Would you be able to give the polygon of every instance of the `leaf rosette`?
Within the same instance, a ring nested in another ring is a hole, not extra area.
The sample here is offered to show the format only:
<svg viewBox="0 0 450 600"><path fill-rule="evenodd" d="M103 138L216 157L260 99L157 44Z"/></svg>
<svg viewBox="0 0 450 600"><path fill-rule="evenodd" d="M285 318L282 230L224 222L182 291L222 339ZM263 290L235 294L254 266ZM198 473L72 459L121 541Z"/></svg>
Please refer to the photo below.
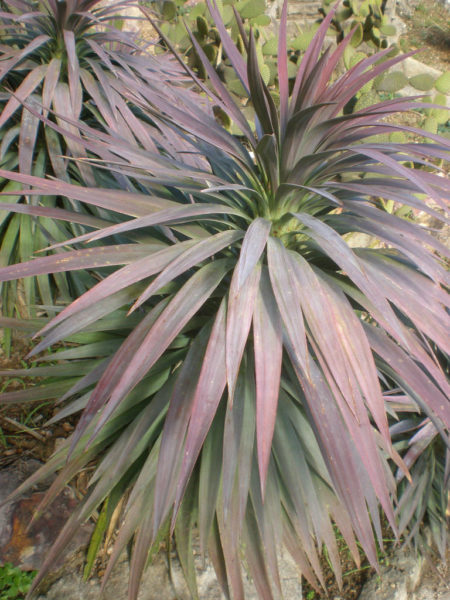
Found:
<svg viewBox="0 0 450 600"><path fill-rule="evenodd" d="M377 563L376 539L382 545L380 505L394 531L398 531L395 512L396 483L390 465L395 464L407 482L411 474L391 439L388 391L397 386L447 444L450 421L447 378L432 348L445 352L448 342L441 324L448 321L444 257L449 251L420 225L385 210L378 198L422 210L442 220L450 189L431 159L448 159L448 141L428 132L428 143L376 143L371 136L414 129L384 121L385 116L418 108L415 99L397 98L343 116L342 109L363 85L401 60L400 56L382 62L387 50L362 60L337 79L331 77L352 37L352 31L335 50L322 48L333 11L329 12L303 56L292 90L288 84L286 42L287 3L282 11L278 53L279 97L275 100L261 77L252 33L243 36L246 58L237 51L223 24L216 4L208 3L225 51L253 106L257 119L252 127L192 37L210 80L209 87L184 67L203 93L196 101L180 87L172 88L169 100L164 89L128 79L129 100L152 119L152 147L83 129L83 142L93 164L109 169L113 182L109 187L86 187L5 172L1 174L30 187L29 194L55 193L107 211L111 224L88 227L83 234L52 246L61 253L0 269L0 280L81 268L97 272L99 282L42 327L33 355L64 339L82 344L58 354L67 364L37 368L33 374L57 379L29 393L63 394L60 417L83 410L73 437L18 492L56 469L61 471L43 501L43 506L84 466L97 459L87 496L67 522L35 583L34 587L81 523L103 504L101 536L122 501L123 516L106 577L129 542L133 540L129 597L135 600L147 558L166 530L173 534L192 595L197 595L193 557L189 549L192 530L196 528L202 553L208 552L225 593L236 599L245 597L240 563L243 556L261 598L274 598L281 589L276 552L285 545L312 586L325 585L318 557L324 544L339 583L342 579L334 526L339 528L357 564L359 560L356 538L373 566ZM243 133L236 138L215 121L211 107L219 106ZM355 244L355 232L379 241L368 248ZM2 395L7 403L27 398L23 392Z"/></svg>

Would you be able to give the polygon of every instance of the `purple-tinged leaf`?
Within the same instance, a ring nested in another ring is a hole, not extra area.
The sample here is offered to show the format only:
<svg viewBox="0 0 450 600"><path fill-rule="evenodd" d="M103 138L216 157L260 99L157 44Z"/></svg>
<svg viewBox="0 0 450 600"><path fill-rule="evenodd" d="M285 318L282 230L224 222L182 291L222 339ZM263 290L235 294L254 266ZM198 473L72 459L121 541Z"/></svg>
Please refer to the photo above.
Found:
<svg viewBox="0 0 450 600"><path fill-rule="evenodd" d="M67 71L71 102L73 114L76 118L80 116L82 105L82 90L80 82L79 65L78 57L76 49L76 41L74 32L69 30L64 30L63 34L64 36L64 41L67 53Z"/></svg>
<svg viewBox="0 0 450 600"><path fill-rule="evenodd" d="M25 108L22 112L21 119L21 125L19 137L18 155L19 157L19 171L26 173L31 173L33 165L33 158L40 121L38 117L27 110L26 104ZM28 106L33 106L38 113L42 110L33 95L28 100Z"/></svg>
<svg viewBox="0 0 450 600"><path fill-rule="evenodd" d="M245 600L245 595L241 570L241 560L239 548L234 537L234 526L232 527L223 521L223 515L220 505L216 516L217 517L220 537L222 545L224 559L228 580L231 588L233 600Z"/></svg>
<svg viewBox="0 0 450 600"><path fill-rule="evenodd" d="M250 95L257 117L262 128L263 135L277 132L277 121L273 121L274 116L270 110L269 102L266 95L265 86L259 68L258 60L255 47L255 41L253 31L250 29L249 49L247 66L249 87L250 87Z"/></svg>
<svg viewBox="0 0 450 600"><path fill-rule="evenodd" d="M367 503L371 510L371 517L381 536L377 504L372 486L362 465L354 445L349 438L348 430L343 421L334 399L319 370L314 361L310 360L309 367L311 379L306 378L301 369L294 349L289 344L287 348L300 384L304 389L307 402L307 407L312 419L320 447L339 497L349 511L355 531L371 564L377 566L377 557L372 528L372 524L367 512Z"/></svg>
<svg viewBox="0 0 450 600"><path fill-rule="evenodd" d="M238 378L233 405L227 404L224 431L224 440L222 456L222 486L223 518L225 525L233 521L233 530L236 541L240 532L247 502L253 453L255 426L255 388L254 379L251 369L251 365L242 363ZM234 507L232 511L232 501Z"/></svg>
<svg viewBox="0 0 450 600"><path fill-rule="evenodd" d="M154 508L153 513L154 519L153 523L154 531L158 531L167 517L175 499L175 495L178 475L181 464L182 452L195 392L211 328L205 327L197 336L193 342L177 376L174 387L170 396L169 407L164 426L159 454L155 487Z"/></svg>
<svg viewBox="0 0 450 600"><path fill-rule="evenodd" d="M27 358L34 356L49 347L53 344L69 337L75 333L85 330L94 323L98 322L103 317L110 314L131 302L140 288L139 284L112 294L93 306L90 311L86 311L74 317L68 319L63 323L56 327L51 331L28 353ZM126 325L122 320L125 315L121 313L122 324L119 323L118 315L111 320L114 322L109 325L110 328L121 329L125 329L136 324L136 320L131 319ZM100 326L104 332L109 327L106 318ZM34 336L38 337L39 333ZM95 325L93 329L95 332Z"/></svg>
<svg viewBox="0 0 450 600"><path fill-rule="evenodd" d="M379 61L390 52L392 48L386 48L361 61L349 70L332 85L327 89L326 100L337 100L337 104L335 114L337 114L354 95L357 92L369 81L391 68L396 64L417 53L417 51L413 51L382 62ZM376 62L380 63L371 69L368 68Z"/></svg>
<svg viewBox="0 0 450 600"><path fill-rule="evenodd" d="M137 600L138 596L140 582L142 578L147 561L147 557L153 533L151 521L152 513L145 512L139 523L139 527L135 536L133 551L130 566L130 572L128 584L128 600Z"/></svg>
<svg viewBox="0 0 450 600"><path fill-rule="evenodd" d="M249 90L249 84L247 75L247 71L244 59L238 50L227 31L217 6L216 0L206 0L209 11L219 32L221 42L223 45L224 50L243 86L248 93Z"/></svg>
<svg viewBox="0 0 450 600"><path fill-rule="evenodd" d="M429 279L401 262L397 261L385 254L360 250L359 254L364 258L366 270L383 291L389 301L404 313L418 329L422 331L445 352L450 353L450 347L448 334L442 324L446 322L448 315L446 307L450 307L449 297L444 290Z"/></svg>
<svg viewBox="0 0 450 600"><path fill-rule="evenodd" d="M107 361L106 369L102 370L101 376L90 396L88 404L83 412L72 437L70 453L72 453L76 445L86 430L88 426L113 392L121 377L129 364L125 359L138 350L149 331L166 306L166 302L162 301L153 310L148 313L132 331L114 354L111 359Z"/></svg>
<svg viewBox="0 0 450 600"><path fill-rule="evenodd" d="M383 368L384 372L389 366L390 374L418 404L423 411L436 423L435 415L440 419L446 428L450 429L450 401L445 389L441 391L432 380L405 351L387 336L380 328L364 324L365 331L374 352L384 360Z"/></svg>
<svg viewBox="0 0 450 600"><path fill-rule="evenodd" d="M317 92L314 101L315 104L320 103L327 94L327 85L331 78L345 50L350 43L357 28L355 25L347 34L342 41L338 44L336 48L320 71L320 78L317 85Z"/></svg>
<svg viewBox="0 0 450 600"><path fill-rule="evenodd" d="M154 196L129 192L120 190L83 187L56 180L52 181L30 175L16 173L0 169L0 176L27 185L36 186L34 190L27 190L27 195L63 195L92 205L135 217L145 216L152 212L171 207L179 207L178 203Z"/></svg>
<svg viewBox="0 0 450 600"><path fill-rule="evenodd" d="M380 459L379 445L388 456L399 463L404 471L408 473L404 463L392 448L390 437L383 433L378 442L377 437L377 431L370 422L368 413L365 409L363 400L353 381L353 406L350 406L349 399L342 394L315 342L310 342L336 402L337 406L350 434L360 459L366 470L373 488L394 532L397 530L389 494L395 494L395 485L389 489L386 479L386 471ZM379 523L375 523L380 540L381 539ZM374 504L368 508L373 512ZM380 413L381 402L377 408Z"/></svg>
<svg viewBox="0 0 450 600"><path fill-rule="evenodd" d="M239 275L235 272L240 268L238 263L230 285L227 309L226 342L226 352L225 359L227 380L229 392L229 401L232 405L236 382L240 365L251 326L253 311L261 273L261 269L260 265L256 265L251 273L240 287L238 287L238 281Z"/></svg>
<svg viewBox="0 0 450 600"><path fill-rule="evenodd" d="M314 466L307 463L309 448L305 451L303 447L305 441L298 437L299 433L293 429L292 415L287 415L297 409L289 405L290 400L283 399L280 403L280 414L274 441L274 456L278 466L281 480L280 484L286 491L294 507L299 522L302 528L301 540L318 577L321 578L320 566L313 542L313 534L319 545L325 542L339 585L341 585L341 572L335 536L332 530L327 508L317 495L313 476Z"/></svg>
<svg viewBox="0 0 450 600"><path fill-rule="evenodd" d="M287 549L294 560L301 573L317 593L321 593L319 585L309 563L308 558L304 550L302 545L298 540L294 532L294 529L292 525L288 520L287 516L285 514L285 521L283 525L283 541Z"/></svg>
<svg viewBox="0 0 450 600"><path fill-rule="evenodd" d="M387 242L406 256L411 262L415 264L436 283L448 283L449 279L447 273L432 253L427 250L427 245L441 252L444 257L449 255L447 248L421 227L415 223L411 223L394 215L358 203L354 207L350 202L346 203L357 216L342 215L344 222L357 231L362 231L370 235Z"/></svg>
<svg viewBox="0 0 450 600"><path fill-rule="evenodd" d="M173 298L148 332L139 348L132 356L132 360L127 364L120 379L112 392L108 403L103 411L96 428L97 432L124 397L130 392L144 375L155 363L183 328L197 312L219 284L230 267L229 263L225 260L217 260L201 268L187 281ZM202 394L202 387L205 383L201 374L194 402L193 413L195 412L199 394ZM206 365L208 356L208 350L205 359ZM223 370L223 360L220 366ZM220 368L218 363L215 368Z"/></svg>
<svg viewBox="0 0 450 600"><path fill-rule="evenodd" d="M238 263L237 263L230 286L227 313L226 358L226 367L230 401L232 402L239 367L251 324L255 299L259 283L260 271L256 267L266 244L271 226L270 222L258 217L249 227L244 238Z"/></svg>
<svg viewBox="0 0 450 600"><path fill-rule="evenodd" d="M146 244L122 244L124 245L109 246L64 252L1 268L0 273L0 281L9 281L28 276L35 276L39 274L44 274L97 267L132 263L139 259L148 257L149 252L154 252L160 247ZM59 314L55 323L50 323L49 326L55 326L61 319Z"/></svg>
<svg viewBox="0 0 450 600"><path fill-rule="evenodd" d="M409 441L409 448L404 457L404 462L408 469L412 467L425 450L436 437L438 435L438 431L433 423L427 419L424 423L421 428ZM399 469L396 475L396 479L397 483L403 479L404 473Z"/></svg>
<svg viewBox="0 0 450 600"><path fill-rule="evenodd" d="M209 432L202 447L199 477L198 484L198 526L200 542L200 552L205 556L207 545L211 530L216 510L216 505L221 485L221 480L222 472L217 460L220 456L223 444L223 416L218 414L218 418L213 421Z"/></svg>
<svg viewBox="0 0 450 600"><path fill-rule="evenodd" d="M363 197L380 196L386 199L391 199L425 212L438 219L446 218L438 212L434 210L425 202L421 200L411 192L417 188L408 182L400 180L392 180L366 177L363 184L355 182L334 182L331 184L337 190L344 190L358 193Z"/></svg>
<svg viewBox="0 0 450 600"><path fill-rule="evenodd" d="M276 301L273 294L267 272L263 270L253 316L253 330L255 362L256 396L256 408L257 420L256 424L258 460L262 496L264 497L266 479L271 451L273 434L276 420L282 361L282 324Z"/></svg>
<svg viewBox="0 0 450 600"><path fill-rule="evenodd" d="M223 366L225 362L226 305L224 299L217 313L205 354L193 401L189 425L187 432L183 460L178 481L174 512L172 519L172 528L189 479L200 451L216 412L226 384L226 374Z"/></svg>
<svg viewBox="0 0 450 600"><path fill-rule="evenodd" d="M86 214L73 212L63 209L45 206L38 206L26 204L7 204L0 203L0 210L7 210L12 212L26 214L34 216L43 216L51 219L67 221L84 225L94 228L100 228L109 225L111 222ZM11 197L11 192L0 192L0 202L2 196ZM16 196L22 196L25 192L19 191Z"/></svg>
<svg viewBox="0 0 450 600"><path fill-rule="evenodd" d="M196 577L196 572L194 560L194 552L192 546L193 529L197 519L197 483L194 479L190 479L189 485L182 502L175 527L174 534L177 551L186 582L193 600L199 600ZM198 505L200 510L199 521L201 518L201 512L202 506L199 501Z"/></svg>
<svg viewBox="0 0 450 600"><path fill-rule="evenodd" d="M61 58L52 58L49 62L42 89L42 98L43 114L46 118L53 100L53 96L61 73Z"/></svg>
<svg viewBox="0 0 450 600"><path fill-rule="evenodd" d="M48 35L40 35L32 41L21 50L15 54L13 58L5 61L0 72L0 81L18 64L29 54L30 54L35 50L51 39Z"/></svg>
<svg viewBox="0 0 450 600"><path fill-rule="evenodd" d="M191 240L161 249L158 245L146 244L147 252L141 259L136 256L137 260L130 260L130 265L116 271L101 281L74 301L49 322L39 333L40 336L65 320L72 317L77 313L86 312L88 308L93 307L112 294L117 292L160 271L165 267L188 247L193 244ZM95 255L97 248L93 248L91 252ZM88 252L86 249L78 252ZM105 248L116 248L114 246Z"/></svg>
<svg viewBox="0 0 450 600"><path fill-rule="evenodd" d="M409 180L415 184L419 190L421 190L432 198L438 203L442 203L438 194L431 186L429 186L422 176L416 173L414 169L408 168L400 164L386 154L374 149L367 145L358 145L356 151L356 147L348 147L347 149L356 154L361 154L369 157L376 161L389 167L393 172L398 174Z"/></svg>
<svg viewBox="0 0 450 600"><path fill-rule="evenodd" d="M189 29L188 31L189 35L193 45L215 89L223 103L222 105L224 110L230 114L245 135L247 139L253 146L254 140L254 136L244 115L223 83L208 59L200 45Z"/></svg>
<svg viewBox="0 0 450 600"><path fill-rule="evenodd" d="M248 503L244 530L244 541L246 549L246 556L248 565L259 597L263 600L274 600L270 582L266 567L266 562L262 548L263 544L260 536L253 507L251 502Z"/></svg>
<svg viewBox="0 0 450 600"><path fill-rule="evenodd" d="M40 65L31 71L23 80L19 86L18 86L0 114L0 129L5 123L31 94L40 84L44 78L48 69L47 65Z"/></svg>
<svg viewBox="0 0 450 600"><path fill-rule="evenodd" d="M375 364L360 321L343 293L334 290L316 275L306 261L299 256L296 256L296 275L302 288L310 291L301 298L302 309L312 335L339 388L340 392L359 423L367 411L359 395L359 387L364 395L367 404L379 429L386 441L390 445L389 430Z"/></svg>
<svg viewBox="0 0 450 600"><path fill-rule="evenodd" d="M305 53L302 58L296 77L291 96L290 109L290 113L293 114L303 107L298 105L299 93L305 80L310 74L314 67L317 60L330 24L336 11L340 0L337 1L329 11L327 15L321 24L314 36Z"/></svg>
<svg viewBox="0 0 450 600"><path fill-rule="evenodd" d="M177 277L191 268L197 266L207 259L226 247L230 246L243 237L243 232L239 231L225 231L209 237L188 248L171 262L154 280L139 297L133 305L129 312L133 311L165 285Z"/></svg>
<svg viewBox="0 0 450 600"><path fill-rule="evenodd" d="M211 215L220 214L231 214L243 216L243 213L238 209L218 204L197 203L172 207L158 211L158 212L104 228L100 231L85 234L57 244L48 247L51 249L64 245L82 242L83 241L95 241L113 235L145 227L189 222L193 220L197 221L201 217L207 218Z"/></svg>
<svg viewBox="0 0 450 600"><path fill-rule="evenodd" d="M284 0L280 20L278 47L278 76L280 100L280 120L281 138L284 138L288 120L289 85L287 63L287 22L288 0Z"/></svg>
<svg viewBox="0 0 450 600"><path fill-rule="evenodd" d="M305 213L295 213L294 216L310 229L306 233L313 238L319 245L320 249L328 255L333 261L337 263L348 276L376 307L380 309L379 315L382 315L384 322L396 335L399 339L404 340L404 334L396 317L392 309L385 298L380 296L378 287L373 283L364 271L363 266L357 256L336 231L318 219L311 216Z"/></svg>
<svg viewBox="0 0 450 600"><path fill-rule="evenodd" d="M306 374L308 373L307 358L307 346L305 328L300 302L302 291L298 285L297 279L293 276L294 268L291 258L287 251L278 239L270 237L267 244L269 273L273 291L277 302L278 308L285 326L286 334L289 338L293 348L296 354L297 360Z"/></svg>
<svg viewBox="0 0 450 600"><path fill-rule="evenodd" d="M23 390L0 393L0 403L9 404L15 404L25 402L33 402L39 400L48 400L57 398L74 384L74 380L68 379L64 383L60 382L52 383L40 386L37 386Z"/></svg>
<svg viewBox="0 0 450 600"><path fill-rule="evenodd" d="M269 574L278 594L282 594L280 575L278 565L278 553L282 546L282 502L280 494L280 484L276 465L274 460L270 462L266 488L264 498L261 494L261 487L256 460L253 462L250 496L249 500L253 505L256 521L261 538Z"/></svg>
<svg viewBox="0 0 450 600"><path fill-rule="evenodd" d="M224 556L218 528L217 519L215 519L210 537L208 548L208 554L213 566L219 583L226 600L230 600L230 594Z"/></svg>

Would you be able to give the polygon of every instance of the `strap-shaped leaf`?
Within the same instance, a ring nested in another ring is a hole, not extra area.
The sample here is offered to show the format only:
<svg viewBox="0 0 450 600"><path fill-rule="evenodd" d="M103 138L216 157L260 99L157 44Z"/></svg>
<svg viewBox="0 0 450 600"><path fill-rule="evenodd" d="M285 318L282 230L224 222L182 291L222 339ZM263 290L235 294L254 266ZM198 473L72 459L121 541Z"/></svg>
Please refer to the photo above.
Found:
<svg viewBox="0 0 450 600"><path fill-rule="evenodd" d="M177 376L171 396L167 415L164 426L158 461L158 469L156 477L154 507L154 531L159 530L168 514L174 502L178 475L181 464L183 448L195 391L197 385L203 359L210 333L210 327L205 327L195 338Z"/></svg>
<svg viewBox="0 0 450 600"><path fill-rule="evenodd" d="M232 404L238 372L251 326L254 306L259 284L261 269L260 265L256 265L251 273L246 279L239 289L238 286L238 277L236 272L240 268L238 263L230 286L227 310L226 341L226 353L225 357L227 381L229 392L229 400Z"/></svg>
<svg viewBox="0 0 450 600"><path fill-rule="evenodd" d="M24 277L47 273L63 272L73 270L131 263L159 249L160 245L142 244L125 244L111 246L97 247L81 250L75 250L38 258L28 262L8 266L0 269L0 281L8 281ZM33 214L34 210L25 210L24 213ZM19 205L29 209L33 208L26 205Z"/></svg>
<svg viewBox="0 0 450 600"><path fill-rule="evenodd" d="M280 101L280 120L281 138L283 139L285 134L288 120L289 87L287 57L287 22L288 0L284 0L280 18L280 23L278 45L278 64L277 62Z"/></svg>
<svg viewBox="0 0 450 600"><path fill-rule="evenodd" d="M16 89L13 97L12 95L4 107L0 115L0 129L6 122L22 104L22 103L26 101L36 88L40 85L46 74L48 68L47 65L40 65L34 69L26 76L22 82Z"/></svg>
<svg viewBox="0 0 450 600"><path fill-rule="evenodd" d="M354 444L350 441L347 428L344 424L337 408L336 403L319 370L314 361L310 360L309 369L311 380L305 377L299 365L295 352L288 346L289 353L300 384L304 389L307 402L307 408L315 428L320 447L337 492L350 514L353 526L368 558L373 565L377 565L377 558L371 521L367 512L367 504L370 508L371 516L380 538L381 530L378 516L376 499L370 482L357 454Z"/></svg>
<svg viewBox="0 0 450 600"><path fill-rule="evenodd" d="M15 54L11 59L4 61L0 75L0 82L16 65L20 64L23 59L51 39L48 35L43 34L39 35L28 44L22 49Z"/></svg>
<svg viewBox="0 0 450 600"><path fill-rule="evenodd" d="M188 248L168 265L154 280L138 298L130 310L134 310L165 285L189 269L202 263L205 259L209 258L227 246L231 246L243 236L243 232L231 230L219 233L214 236L209 237Z"/></svg>
<svg viewBox="0 0 450 600"><path fill-rule="evenodd" d="M249 87L251 96L257 117L261 125L263 134L271 134L278 131L278 124L277 119L274 123L275 116L270 109L270 103L266 96L264 83L259 69L258 60L255 47L255 41L252 29L250 32L248 57L247 66Z"/></svg>
<svg viewBox="0 0 450 600"><path fill-rule="evenodd" d="M381 252L366 251L362 249L358 252L363 257L367 271L378 284L387 298L406 315L417 328L425 333L429 339L433 340L441 350L450 354L450 346L448 336L442 326L446 319L446 307L450 307L450 299L443 289L428 278L408 266L402 261Z"/></svg>
<svg viewBox="0 0 450 600"><path fill-rule="evenodd" d="M71 211L59 208L55 208L50 206L38 206L27 204L11 204L2 202L2 197L10 198L11 194L7 192L0 192L0 210L8 211L36 216L42 216L57 220L61 220L85 225L89 227L98 228L106 226L110 224L108 221L86 214ZM18 197L23 196L23 190L17 193Z"/></svg>
<svg viewBox="0 0 450 600"><path fill-rule="evenodd" d="M291 96L290 111L293 114L302 108L299 104L298 100L300 91L304 82L314 68L323 44L326 35L331 22L339 4L339 0L337 1L329 11L317 31L302 58L296 77Z"/></svg>
<svg viewBox="0 0 450 600"><path fill-rule="evenodd" d="M208 540L211 532L216 510L216 505L220 487L222 474L220 466L217 461L221 454L223 443L223 411L219 411L211 426L202 448L200 466L198 485L198 524L200 543L200 550L205 556Z"/></svg>
<svg viewBox="0 0 450 600"><path fill-rule="evenodd" d="M392 309L384 297L379 294L379 289L366 275L363 268L354 252L341 237L336 231L318 219L304 213L295 213L294 216L311 230L309 235L320 244L320 247L333 261L337 263L348 276L379 310L383 318L383 325L389 327L394 332L398 339L404 339L403 333L400 325Z"/></svg>
<svg viewBox="0 0 450 600"><path fill-rule="evenodd" d="M282 324L280 315L267 272L263 270L253 316L253 332L255 359L257 434L258 462L262 493L264 497L265 484L271 451L273 433L276 420L282 360Z"/></svg>
<svg viewBox="0 0 450 600"><path fill-rule="evenodd" d="M301 307L300 298L302 293L297 280L293 275L294 267L291 262L291 257L280 241L272 237L268 238L268 259L269 273L273 291L276 299L278 308L285 327L286 333L295 352L299 363L307 374L308 370L307 357L307 346L304 322Z"/></svg>
<svg viewBox="0 0 450 600"><path fill-rule="evenodd" d="M251 502L248 502L244 533L244 538L246 546L246 554L248 565L254 581L259 597L263 600L273 600L274 598L269 578L266 567L266 562L264 557L262 544L257 525L253 507Z"/></svg>
<svg viewBox="0 0 450 600"><path fill-rule="evenodd" d="M178 204L168 200L150 195L134 193L121 190L90 188L67 183L62 181L48 180L30 175L16 173L0 169L0 177L20 182L26 185L33 185L36 189L27 191L27 195L33 194L42 195L63 195L98 207L133 216L144 216L156 210L178 206Z"/></svg>
<svg viewBox="0 0 450 600"><path fill-rule="evenodd" d="M264 219L258 218L252 222L245 234L238 263L237 263L230 286L227 313L226 356L227 380L229 389L230 399L232 401L239 367L250 328L253 312L253 308L259 283L260 271L257 264L265 248L271 226L270 222Z"/></svg>
<svg viewBox="0 0 450 600"><path fill-rule="evenodd" d="M196 272L182 287L170 302L153 325L140 346L125 369L104 410L98 424L98 429L114 410L124 397L153 365L213 292L229 269L229 263L225 260L219 260L208 264Z"/></svg>
<svg viewBox="0 0 450 600"><path fill-rule="evenodd" d="M209 11L219 32L221 41L224 47L224 49L232 65L242 84L248 93L249 86L245 61L232 40L226 29L219 11L216 0L206 0Z"/></svg>
<svg viewBox="0 0 450 600"><path fill-rule="evenodd" d="M256 420L255 415L256 404L255 397L255 384L250 357L246 357L245 366L243 362L239 373L233 405L227 404L224 432L224 442L222 456L222 502L223 522L230 531L230 537L237 543L241 530L247 503L254 452L254 444Z"/></svg>
<svg viewBox="0 0 450 600"><path fill-rule="evenodd" d="M208 59L199 43L190 30L188 30L189 35L196 51L201 60L204 67L215 89L223 103L223 107L229 112L248 139L250 143L254 144L254 137L244 115L223 83Z"/></svg>
<svg viewBox="0 0 450 600"><path fill-rule="evenodd" d="M435 415L439 418L446 428L450 428L450 401L447 394L440 389L420 366L398 345L393 341L379 328L363 324L370 343L375 353L383 359L383 370L393 377L412 398L418 403L420 407L434 422L443 438L449 443L448 436L436 420Z"/></svg>
<svg viewBox="0 0 450 600"><path fill-rule="evenodd" d="M193 401L190 421L187 432L183 460L177 487L175 506L172 521L172 527L190 476L218 407L226 384L226 375L223 365L225 361L226 306L223 300L215 319L205 354Z"/></svg>
<svg viewBox="0 0 450 600"><path fill-rule="evenodd" d="M43 83L42 92L42 98L43 112L44 116L48 116L48 111L51 105L55 89L60 77L61 67L62 62L60 58L53 57L49 62L47 72Z"/></svg>
<svg viewBox="0 0 450 600"><path fill-rule="evenodd" d="M102 239L109 236L145 227L160 225L165 225L188 222L192 220L196 221L203 217L207 218L212 215L219 214L230 214L244 216L242 212L238 209L218 204L199 204L189 204L166 209L157 212L146 216L140 217L121 223L104 228L101 231L85 234L59 244L55 244L49 247L51 249L64 245Z"/></svg>
<svg viewBox="0 0 450 600"><path fill-rule="evenodd" d="M227 575L226 568L218 526L216 518L213 523L213 527L209 541L208 552L209 557L213 565L218 581L225 596L226 600L230 600L230 594Z"/></svg>
<svg viewBox="0 0 450 600"><path fill-rule="evenodd" d="M43 334L54 328L61 323L78 313L84 311L118 291L123 289L159 272L184 251L192 245L193 241L189 240L164 248L160 250L158 245L148 245L149 251L143 257L133 261L129 260L130 264L116 271L98 283L79 298L75 300L48 323L38 334ZM95 254L97 247L91 250ZM84 250L78 252L88 252Z"/></svg>
<svg viewBox="0 0 450 600"><path fill-rule="evenodd" d="M76 117L80 116L82 104L82 90L80 82L79 63L76 48L76 42L74 32L69 30L64 30L63 34L64 36L64 41L67 53L67 71L71 103L73 112Z"/></svg>

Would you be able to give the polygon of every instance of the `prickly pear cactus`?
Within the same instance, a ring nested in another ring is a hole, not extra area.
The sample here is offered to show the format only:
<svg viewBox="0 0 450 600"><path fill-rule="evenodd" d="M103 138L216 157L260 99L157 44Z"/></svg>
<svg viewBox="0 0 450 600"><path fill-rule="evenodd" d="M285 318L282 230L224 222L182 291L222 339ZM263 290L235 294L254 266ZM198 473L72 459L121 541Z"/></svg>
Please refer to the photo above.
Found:
<svg viewBox="0 0 450 600"><path fill-rule="evenodd" d="M384 95L382 94L399 95L406 92L410 95L413 91L419 96L421 102L433 104L433 107L422 109L423 116L421 126L425 130L432 133L438 133L450 138L450 71L445 72L437 78L428 73L419 74L408 78L402 71L392 71L373 80L371 89L360 94L352 110L359 110L375 99L373 94ZM425 97L424 92L428 93Z"/></svg>
<svg viewBox="0 0 450 600"><path fill-rule="evenodd" d="M344 0L342 6L336 13L332 22L333 26L337 33L339 41L345 37L352 29L355 29L351 42L354 47L358 47L363 41L376 48L386 48L388 45L388 37L395 35L396 31L395 26L390 23L387 16L383 12L384 0ZM325 16L334 5L335 0L323 0L320 12Z"/></svg>
<svg viewBox="0 0 450 600"><path fill-rule="evenodd" d="M239 96L243 91L239 81L227 66L226 57L223 53L220 38L204 1L189 6L184 0L153 0L152 5L162 22L161 30L177 47L186 57L190 66L198 71L201 76L205 76L204 69L193 47L187 31L186 26L190 29L210 61L219 71L227 82L231 90ZM271 21L270 17L265 14L266 6L265 0L242 0L238 2L231 0L219 0L217 4L223 20L233 39L244 54L245 50L239 30L235 20L233 8L237 11L241 18L247 31L252 27L257 43L257 52L263 77L266 83L273 84L276 75L275 58L278 41L269 28Z"/></svg>

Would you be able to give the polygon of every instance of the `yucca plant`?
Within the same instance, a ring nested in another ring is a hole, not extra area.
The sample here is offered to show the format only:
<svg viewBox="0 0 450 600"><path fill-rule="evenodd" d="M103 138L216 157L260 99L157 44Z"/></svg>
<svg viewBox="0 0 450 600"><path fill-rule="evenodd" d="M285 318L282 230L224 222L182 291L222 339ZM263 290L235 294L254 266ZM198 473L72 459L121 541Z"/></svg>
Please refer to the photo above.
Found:
<svg viewBox="0 0 450 600"><path fill-rule="evenodd" d="M333 10L327 16L304 55L292 91L288 87L286 45L287 3L282 11L278 58L279 102L274 99L260 76L253 35L244 38L247 60L235 48L222 23L216 4L207 2L227 54L257 113L255 133L192 37L210 79L212 91L185 68L214 106L224 109L243 131L239 139L230 135L202 104L176 87L169 100L162 89L129 79L127 98L152 117L160 152L83 128L83 143L116 177L109 188L77 186L4 171L0 175L27 186L29 195L59 194L119 216L122 222L110 226L92 225L93 230L57 245L64 253L0 269L0 280L64 271L119 266L39 330L34 356L61 339L81 344L60 352L61 364L26 372L51 379L30 391L2 394L3 403L60 396L62 417L82 410L77 429L64 445L17 493L54 471L60 471L42 503L43 508L84 466L96 462L88 493L67 522L34 583L34 590L80 524L96 511L101 511L89 561L121 509L118 531L106 578L123 550L132 543L129 599L135 600L145 565L163 537L172 535L193 597L197 596L191 540L198 538L202 554L208 553L225 594L236 600L244 598L241 562L246 564L261 598L270 599L279 595L278 549L285 545L313 587L325 586L318 556L325 545L338 581L342 582L335 533L338 527L358 564L357 539L372 565L377 565L376 539L382 545L380 507L397 532L395 467L412 481L406 464L392 442L388 414L396 415L391 392L395 387L435 428L444 446L449 447L450 410L447 378L432 348L448 351L443 324L448 322L447 274L442 258L449 252L421 226L384 211L379 198L418 208L440 219L450 195L450 187L431 160L448 158L448 141L428 133L429 143L376 143L370 136L410 128L383 121L385 116L421 107L415 100L398 98L343 116L342 109L361 87L402 59L382 60L388 50L364 59L336 80L332 75L353 32L334 50L322 48ZM354 247L355 231L379 240L379 247Z"/></svg>
<svg viewBox="0 0 450 600"><path fill-rule="evenodd" d="M116 132L128 139L148 140L147 124L136 116L124 100L121 72L137 78L160 81L177 79L177 68L163 57L157 58L147 54L124 32L114 26L118 15L128 5L127 1L108 5L96 0L75 0L68 2L53 0L4 0L0 6L0 164L5 168L39 176L53 174L63 180L93 182L91 169L79 161L76 167L66 159L67 155L83 159L86 155L76 123L80 119L98 129ZM53 241L60 241L83 230L75 222L57 225L27 206L35 203L26 195L22 200L22 212L10 217L3 211L0 217L1 247L1 265L30 259L35 251ZM54 304L56 297L65 302L93 285L94 279L87 277L68 280L61 274L55 278L41 277L30 279L23 285L24 300L21 307L25 310L38 302L48 306ZM41 204L85 212L84 223L101 216L101 211L94 209L86 210L70 201L50 196L41 199ZM2 287L3 312L12 315L16 309L18 290L15 282ZM0 189L4 192L15 192L17 183L1 178ZM64 125L64 131L43 126L40 116ZM1 201L14 202L19 196L4 196ZM26 215L31 212L35 219Z"/></svg>

